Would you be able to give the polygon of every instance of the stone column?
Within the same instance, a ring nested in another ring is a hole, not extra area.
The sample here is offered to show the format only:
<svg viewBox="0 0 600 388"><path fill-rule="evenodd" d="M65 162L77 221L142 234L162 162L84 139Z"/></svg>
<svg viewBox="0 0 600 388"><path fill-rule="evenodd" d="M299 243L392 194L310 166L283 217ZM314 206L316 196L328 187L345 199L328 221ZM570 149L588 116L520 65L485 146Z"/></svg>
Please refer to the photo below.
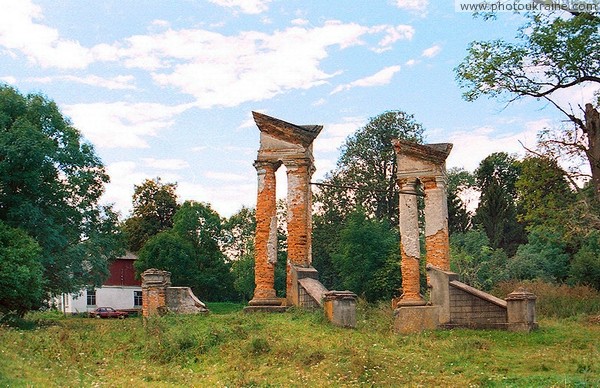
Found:
<svg viewBox="0 0 600 388"><path fill-rule="evenodd" d="M416 178L405 178L398 181L401 192L399 199L399 217L401 260L402 283L403 293L398 303L398 307L405 306L424 305L425 301L420 294L420 270L419 266L420 254L419 235L418 208L416 192L416 186L418 182Z"/></svg>
<svg viewBox="0 0 600 388"><path fill-rule="evenodd" d="M256 212L255 255L255 285L254 298L248 303L251 305L280 305L281 301L276 296L274 285L274 280L275 264L277 260L277 228L276 205L276 182L275 173L280 164L277 163L262 161L257 161L253 164L257 170L258 178L258 190Z"/></svg>
<svg viewBox="0 0 600 388"><path fill-rule="evenodd" d="M310 266L312 261L311 242L312 227L311 196L310 179L314 170L310 159L298 159L290 162L286 162L288 187L287 202L287 229L288 235L287 239L288 251L287 286L288 295L292 287L291 265L299 267L306 268Z"/></svg>
<svg viewBox="0 0 600 388"><path fill-rule="evenodd" d="M425 240L427 265L428 263L444 271L450 271L448 227L448 209L447 204L446 181L444 176L433 177L422 179L425 193Z"/></svg>
<svg viewBox="0 0 600 388"><path fill-rule="evenodd" d="M508 331L527 332L537 329L536 312L536 296L532 293L522 288L518 288L506 297L507 307Z"/></svg>

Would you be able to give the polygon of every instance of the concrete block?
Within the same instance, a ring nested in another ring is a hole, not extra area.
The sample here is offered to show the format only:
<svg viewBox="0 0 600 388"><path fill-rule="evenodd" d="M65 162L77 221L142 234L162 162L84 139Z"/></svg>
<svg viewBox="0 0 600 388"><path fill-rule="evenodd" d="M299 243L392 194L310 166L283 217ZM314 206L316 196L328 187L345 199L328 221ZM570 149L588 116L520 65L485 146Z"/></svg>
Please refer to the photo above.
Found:
<svg viewBox="0 0 600 388"><path fill-rule="evenodd" d="M395 310L394 327L394 332L401 334L417 333L426 330L434 330L438 328L439 324L440 306L410 306L408 307L401 307Z"/></svg>
<svg viewBox="0 0 600 388"><path fill-rule="evenodd" d="M323 305L324 310L327 317L334 325L351 328L356 328L356 307L357 295L349 291L329 291L324 294Z"/></svg>

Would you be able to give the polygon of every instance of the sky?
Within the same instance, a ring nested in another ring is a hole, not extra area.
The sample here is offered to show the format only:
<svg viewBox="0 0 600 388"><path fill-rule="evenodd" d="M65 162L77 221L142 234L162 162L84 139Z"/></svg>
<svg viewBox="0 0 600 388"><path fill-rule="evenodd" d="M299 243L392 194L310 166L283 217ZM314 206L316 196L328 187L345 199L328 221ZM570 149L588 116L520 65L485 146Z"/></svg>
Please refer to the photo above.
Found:
<svg viewBox="0 0 600 388"><path fill-rule="evenodd" d="M250 115L254 110L299 125L324 125L324 129L314 143L316 172L312 180L319 181L335 167L344 140L375 116L392 109L409 113L424 126L426 143L448 142L455 144L446 165L473 171L483 158L496 151L523 154L522 143L534 147L537 131L560 125L564 118L553 108L533 99L509 104L502 100L484 99L473 102L464 101L454 70L464 57L471 40L513 39L523 21L522 15L501 12L496 21L486 21L456 10L453 0L378 0L374 1L272 0L59 0L0 0L0 82L13 86L23 93L41 93L52 99L95 148L111 178L102 202L112 203L124 218L130 214L133 189L147 178L160 177L163 182L176 182L180 199L207 202L222 216L228 217L244 206L256 206L257 177L253 165L259 145L259 132ZM589 100L591 90L582 87L557 97L559 102L581 103ZM278 171L278 196L285 196L285 170Z"/></svg>

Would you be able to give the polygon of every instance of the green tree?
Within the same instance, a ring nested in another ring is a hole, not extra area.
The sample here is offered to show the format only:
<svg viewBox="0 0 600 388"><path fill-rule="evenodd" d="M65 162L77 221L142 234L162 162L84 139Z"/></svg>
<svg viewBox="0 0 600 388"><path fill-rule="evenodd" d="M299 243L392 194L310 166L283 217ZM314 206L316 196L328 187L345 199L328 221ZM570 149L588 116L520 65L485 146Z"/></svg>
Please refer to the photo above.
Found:
<svg viewBox="0 0 600 388"><path fill-rule="evenodd" d="M462 281L476 288L490 291L495 284L508 278L507 271L507 257L505 252L500 249L495 249L490 246L490 242L485 232L479 229L472 229L463 233L455 233L450 237L451 259L451 268L454 272L458 273Z"/></svg>
<svg viewBox="0 0 600 388"><path fill-rule="evenodd" d="M467 210L466 205L460 197L461 193L475 186L475 179L474 175L463 169L454 167L447 171L448 179L447 189L448 193L448 224L450 234L458 232L463 233L467 231L471 228L472 219L470 212Z"/></svg>
<svg viewBox="0 0 600 388"><path fill-rule="evenodd" d="M221 238L221 218L208 204L186 201L177 211L173 217L173 227L154 236L142 247L135 269L140 273L149 268L154 267L172 272L172 281L174 285L183 286L190 286L200 298L212 301L227 300L233 296L233 279L230 266L225 260L225 256L221 251L219 245Z"/></svg>
<svg viewBox="0 0 600 388"><path fill-rule="evenodd" d="M327 176L323 183L330 185L320 187L316 196L317 202L339 214L345 215L360 206L369 214L374 216L379 220L387 219L391 225L397 225L398 217L398 195L396 155L392 143L392 139L401 139L410 140L421 143L423 139L423 126L415 121L413 116L401 111L388 111L370 119L366 125L358 130L346 140L341 150L341 155L337 163L337 167Z"/></svg>
<svg viewBox="0 0 600 388"><path fill-rule="evenodd" d="M517 246L523 242L524 236L523 227L517 222L516 191L515 185L520 173L520 164L515 158L503 152L491 154L482 161L475 172L477 183L481 193L479 205L476 210L473 222L485 232L489 239L492 248L503 248L510 257L515 251Z"/></svg>
<svg viewBox="0 0 600 388"><path fill-rule="evenodd" d="M576 283L588 285L600 290L600 231L594 230L585 238L581 247L578 252L574 255L570 269L569 276L572 281Z"/></svg>
<svg viewBox="0 0 600 388"><path fill-rule="evenodd" d="M519 246L515 255L509 262L508 267L511 278L522 280L543 279L541 280L556 282L563 282L567 277L569 273L569 254L567 251L567 245L563 238L563 234L552 228L545 226L536 226L530 230L527 244Z"/></svg>
<svg viewBox="0 0 600 388"><path fill-rule="evenodd" d="M390 299L396 294L401 283L398 248L399 244L399 239L397 235L385 220L381 221L368 217L362 209L350 214L340 233L340 240L339 251L333 255L333 261L339 273L341 284L344 288L351 290L371 301L383 299Z"/></svg>
<svg viewBox="0 0 600 388"><path fill-rule="evenodd" d="M42 250L36 242L22 230L7 226L4 222L0 221L0 317L13 312L21 316L26 312L41 305L43 294L43 268L40 260Z"/></svg>
<svg viewBox="0 0 600 388"><path fill-rule="evenodd" d="M109 207L102 208L97 205L109 179L101 162L91 145L83 140L80 133L63 117L55 103L38 93L24 96L11 87L0 85L0 219L10 226L24 230L40 245L44 277L44 290L46 294L57 294L77 291L87 285L99 285L108 272L107 262L123 253L117 241L119 233L115 226L116 218Z"/></svg>
<svg viewBox="0 0 600 388"><path fill-rule="evenodd" d="M531 97L548 101L566 116L573 125L572 130L567 130L555 137L547 137L551 132L542 133L542 141L551 148L556 146L568 154L584 154L592 173L592 181L595 188L596 198L600 200L600 116L597 109L598 101L591 101L578 113L561 106L556 100L559 91L584 85L598 85L600 81L600 17L594 14L573 12L569 15L562 12L532 13L527 15L527 21L520 29L514 42L499 40L480 42L472 42L469 47L467 56L455 70L460 84L465 89L464 98L470 102L484 95L495 98L504 95L509 97L509 102L524 97Z"/></svg>
<svg viewBox="0 0 600 388"><path fill-rule="evenodd" d="M520 205L518 218L527 225L528 229L536 226L543 225L562 230L569 217L570 209L576 201L575 195L566 177L566 172L552 159L545 157L527 157L521 163L521 173L515 184Z"/></svg>
<svg viewBox="0 0 600 388"><path fill-rule="evenodd" d="M222 243L223 251L231 262L235 262L247 256L252 256L254 251L254 237L256 228L255 209L251 209L243 206L240 210L224 221L222 227L223 231L222 236Z"/></svg>
<svg viewBox="0 0 600 388"><path fill-rule="evenodd" d="M124 222L123 227L127 240L127 244L129 249L134 252L138 252L148 240L151 237L162 231L167 230L173 226L173 217L178 208L177 200L176 187L176 183L163 183L159 178L151 180L147 179L140 185L135 185L132 200L133 206L132 215Z"/></svg>

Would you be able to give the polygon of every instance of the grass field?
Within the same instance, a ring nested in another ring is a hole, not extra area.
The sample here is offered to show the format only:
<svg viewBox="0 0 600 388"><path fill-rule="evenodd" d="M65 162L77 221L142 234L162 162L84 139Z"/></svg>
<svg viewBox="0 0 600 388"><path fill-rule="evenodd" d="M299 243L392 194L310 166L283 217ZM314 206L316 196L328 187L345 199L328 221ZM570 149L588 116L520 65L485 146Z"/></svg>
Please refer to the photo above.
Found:
<svg viewBox="0 0 600 388"><path fill-rule="evenodd" d="M157 387L186 386L286 387L291 386L480 386L488 387L561 386L585 387L600 386L600 325L584 317L565 319L540 319L540 329L530 335L497 331L449 330L402 336L391 333L392 313L386 307L360 304L357 330L333 327L320 313L295 310L282 314L243 314L240 304L208 304L213 313L203 316L169 316L149 320L145 326L142 319L108 320L68 317L48 313L30 315L20 328L0 327L0 386L22 387L29 386L153 386Z"/></svg>

